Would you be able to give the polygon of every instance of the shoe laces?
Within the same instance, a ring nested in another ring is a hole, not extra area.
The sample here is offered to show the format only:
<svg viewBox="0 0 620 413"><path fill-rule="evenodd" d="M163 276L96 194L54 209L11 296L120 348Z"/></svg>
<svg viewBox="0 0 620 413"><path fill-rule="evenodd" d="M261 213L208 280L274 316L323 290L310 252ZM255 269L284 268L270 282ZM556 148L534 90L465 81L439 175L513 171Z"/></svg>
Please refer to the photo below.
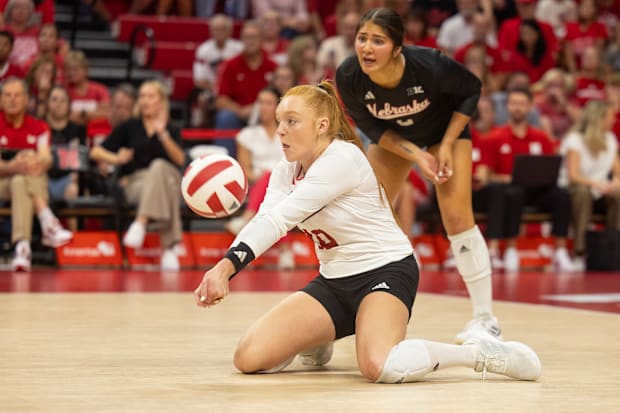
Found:
<svg viewBox="0 0 620 413"><path fill-rule="evenodd" d="M477 361L476 370L482 372L482 378L483 382L486 381L487 373L490 369L491 372L502 372L505 368L505 362L506 364L505 356L502 351L498 348L491 348L480 343L481 348L479 351L482 357L481 361Z"/></svg>

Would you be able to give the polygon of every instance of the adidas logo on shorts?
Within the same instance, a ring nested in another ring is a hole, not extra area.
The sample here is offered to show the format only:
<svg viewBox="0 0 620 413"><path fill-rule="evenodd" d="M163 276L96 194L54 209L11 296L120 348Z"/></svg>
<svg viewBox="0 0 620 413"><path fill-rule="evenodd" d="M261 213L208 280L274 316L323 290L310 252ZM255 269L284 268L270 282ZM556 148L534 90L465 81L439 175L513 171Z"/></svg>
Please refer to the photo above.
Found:
<svg viewBox="0 0 620 413"><path fill-rule="evenodd" d="M382 282L372 287L371 291L372 290L383 289L389 290L390 289L389 284L388 286L386 282Z"/></svg>

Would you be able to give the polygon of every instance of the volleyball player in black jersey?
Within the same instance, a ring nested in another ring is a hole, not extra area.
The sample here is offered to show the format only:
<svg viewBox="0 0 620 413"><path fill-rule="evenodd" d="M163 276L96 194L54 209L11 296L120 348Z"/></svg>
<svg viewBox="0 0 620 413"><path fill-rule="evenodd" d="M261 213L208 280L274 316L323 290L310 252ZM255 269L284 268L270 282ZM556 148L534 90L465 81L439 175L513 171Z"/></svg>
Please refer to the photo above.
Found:
<svg viewBox="0 0 620 413"><path fill-rule="evenodd" d="M481 329L501 338L499 325L492 312L492 292L490 258L486 243L474 220L471 199L472 147L468 123L476 108L481 89L481 81L464 67L434 49L412 46L403 46L403 24L399 15L389 8L370 9L362 18L357 27L355 45L356 55L349 58L338 68L336 78L337 86L346 109L357 125L371 140L367 155L391 199L397 194L414 162L423 174L434 183L443 223L448 234L458 270L467 286L473 307L473 318L456 338L456 342L461 343Z"/></svg>

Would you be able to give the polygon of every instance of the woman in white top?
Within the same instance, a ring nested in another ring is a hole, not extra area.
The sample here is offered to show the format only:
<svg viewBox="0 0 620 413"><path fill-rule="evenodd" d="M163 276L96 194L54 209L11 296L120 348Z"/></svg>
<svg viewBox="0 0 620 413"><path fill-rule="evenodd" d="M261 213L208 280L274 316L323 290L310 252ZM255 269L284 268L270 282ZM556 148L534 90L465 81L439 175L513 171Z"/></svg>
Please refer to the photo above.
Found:
<svg viewBox="0 0 620 413"><path fill-rule="evenodd" d="M266 197L258 213L239 234L224 257L206 273L194 293L196 304L204 308L217 304L229 293L229 280L296 225L313 239L320 264L319 275L301 291L295 292L254 323L241 340L235 352L234 364L242 373L279 372L299 354L305 365L323 365L331 359L333 340L355 334L358 367L364 376L373 382L394 383L417 381L437 369L455 366L467 366L479 371L489 371L524 380L536 380L541 374L540 361L532 349L521 343L500 341L484 331L461 346L416 339L405 339L418 283L418 267L411 244L396 222L387 197L363 151L361 142L347 121L331 84L323 82L318 86L303 85L292 88L280 102L276 113L279 123L277 132L286 158L273 170Z"/></svg>
<svg viewBox="0 0 620 413"><path fill-rule="evenodd" d="M606 209L606 227L620 230L620 162L617 139L610 130L614 121L614 111L606 103L599 101L590 101L586 106L580 119L573 130L564 138L559 152L565 156L565 164L562 172L561 179L563 184L568 184L572 202L573 216L575 231L574 249L577 256L577 261L581 268L585 267L583 257L586 251L585 238L586 231L591 219L593 208L600 209Z"/></svg>

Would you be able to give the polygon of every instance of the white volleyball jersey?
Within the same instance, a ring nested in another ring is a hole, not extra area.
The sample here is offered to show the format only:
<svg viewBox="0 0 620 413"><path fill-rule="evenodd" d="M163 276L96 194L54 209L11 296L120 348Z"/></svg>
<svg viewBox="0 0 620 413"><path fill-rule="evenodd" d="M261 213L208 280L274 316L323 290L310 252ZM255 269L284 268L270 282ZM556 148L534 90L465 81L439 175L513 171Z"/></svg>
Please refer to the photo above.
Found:
<svg viewBox="0 0 620 413"><path fill-rule="evenodd" d="M296 226L313 239L320 264L320 273L327 278L343 277L371 270L404 258L414 252L411 243L395 221L386 195L380 198L376 177L364 153L353 144L335 139L311 166L302 179L298 179L299 165L295 162L281 161L273 171L265 198L256 216L238 235L233 245L243 242L249 246L256 256L260 255Z"/></svg>

